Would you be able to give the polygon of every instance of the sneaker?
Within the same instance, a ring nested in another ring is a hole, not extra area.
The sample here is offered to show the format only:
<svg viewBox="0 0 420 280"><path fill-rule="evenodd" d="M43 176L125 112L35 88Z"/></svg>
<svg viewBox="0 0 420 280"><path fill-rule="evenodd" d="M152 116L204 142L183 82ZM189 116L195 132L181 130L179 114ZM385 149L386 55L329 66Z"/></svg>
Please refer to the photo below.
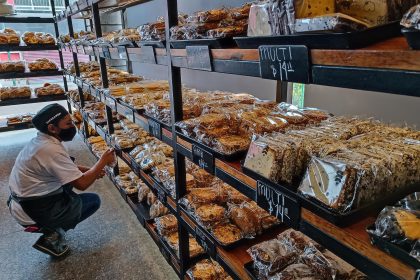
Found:
<svg viewBox="0 0 420 280"><path fill-rule="evenodd" d="M64 243L61 239L61 235L56 232L52 232L54 233L46 234L42 235L33 246L35 249L54 257L61 257L65 255L69 252L69 247L66 245Z"/></svg>

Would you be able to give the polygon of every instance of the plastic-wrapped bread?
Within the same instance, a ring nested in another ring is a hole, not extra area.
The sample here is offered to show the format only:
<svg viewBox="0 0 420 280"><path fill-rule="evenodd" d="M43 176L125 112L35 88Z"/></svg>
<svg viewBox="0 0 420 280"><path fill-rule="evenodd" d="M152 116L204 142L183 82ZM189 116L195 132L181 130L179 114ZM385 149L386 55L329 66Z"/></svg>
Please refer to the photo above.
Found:
<svg viewBox="0 0 420 280"><path fill-rule="evenodd" d="M222 223L215 226L211 229L211 231L213 235L220 243L224 245L228 245L237 241L238 241L243 238L243 234L241 230L235 225L230 223Z"/></svg>
<svg viewBox="0 0 420 280"><path fill-rule="evenodd" d="M138 193L138 198L139 202L142 202L146 200L150 191L149 187L143 182L139 181L137 185Z"/></svg>
<svg viewBox="0 0 420 280"><path fill-rule="evenodd" d="M169 212L168 208L167 208L158 200L157 200L151 205L150 210L150 218L154 219L160 216L168 214Z"/></svg>
<svg viewBox="0 0 420 280"><path fill-rule="evenodd" d="M343 13L356 18L360 20L368 23L373 26L384 24L393 21L401 19L404 13L408 11L413 5L419 4L419 0L406 0L402 1L398 0L372 0L368 1L362 0L337 0L336 2L337 12Z"/></svg>
<svg viewBox="0 0 420 280"><path fill-rule="evenodd" d="M295 17L298 19L303 18L310 18L324 15L334 13L336 9L335 6L335 0L294 0Z"/></svg>
<svg viewBox="0 0 420 280"><path fill-rule="evenodd" d="M170 214L163 216L156 218L155 217L155 222L158 233L163 236L163 235L167 235L171 233L176 232L178 229L178 224L177 219L174 215Z"/></svg>
<svg viewBox="0 0 420 280"><path fill-rule="evenodd" d="M247 36L265 36L282 35L291 34L292 32L289 25L295 20L293 0L267 0L253 3L250 9Z"/></svg>
<svg viewBox="0 0 420 280"><path fill-rule="evenodd" d="M205 259L198 262L191 268L187 271L187 275L189 276L191 280L214 280L218 279L223 280L232 280L232 279L217 262L214 261L209 259Z"/></svg>
<svg viewBox="0 0 420 280"><path fill-rule="evenodd" d="M420 30L420 4L415 6L414 6L405 14L401 20L400 24L406 28L415 29Z"/></svg>
<svg viewBox="0 0 420 280"><path fill-rule="evenodd" d="M305 32L347 32L364 30L370 26L366 23L346 15L338 13L334 13L336 14L331 14L319 16L311 18L306 18L296 19L295 23L293 27L294 32L298 33Z"/></svg>
<svg viewBox="0 0 420 280"><path fill-rule="evenodd" d="M301 263L295 263L288 266L283 270L273 275L268 278L270 280L318 280L323 279L318 277L314 271L310 267L305 264Z"/></svg>

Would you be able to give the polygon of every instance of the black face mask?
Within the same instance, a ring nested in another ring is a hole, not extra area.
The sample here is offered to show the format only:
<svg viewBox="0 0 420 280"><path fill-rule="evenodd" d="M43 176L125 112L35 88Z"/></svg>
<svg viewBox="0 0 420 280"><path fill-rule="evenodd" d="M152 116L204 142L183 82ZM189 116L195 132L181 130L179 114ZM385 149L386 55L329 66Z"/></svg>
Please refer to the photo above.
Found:
<svg viewBox="0 0 420 280"><path fill-rule="evenodd" d="M67 129L61 129L60 133L58 135L62 141L66 141L64 142L71 141L73 139L77 132L76 127L71 127Z"/></svg>

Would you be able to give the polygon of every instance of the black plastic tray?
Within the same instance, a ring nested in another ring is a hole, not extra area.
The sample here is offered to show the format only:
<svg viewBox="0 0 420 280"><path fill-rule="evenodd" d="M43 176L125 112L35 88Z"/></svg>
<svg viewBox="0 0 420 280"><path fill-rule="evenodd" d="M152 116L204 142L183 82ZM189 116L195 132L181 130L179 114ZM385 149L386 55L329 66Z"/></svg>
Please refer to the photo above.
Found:
<svg viewBox="0 0 420 280"><path fill-rule="evenodd" d="M160 124L162 128L163 127L166 128L168 130L172 131L172 129L171 125L165 123L160 120L156 119L156 118L145 113L144 112L143 116L148 119L152 119L151 120L156 122Z"/></svg>
<svg viewBox="0 0 420 280"><path fill-rule="evenodd" d="M144 46L153 46L159 48L165 48L166 46L166 40L161 40L163 41L137 41L136 43L139 47Z"/></svg>
<svg viewBox="0 0 420 280"><path fill-rule="evenodd" d="M248 176L254 179L258 180L271 186L274 187L280 191L293 198L297 198L298 197L296 192L297 186L290 186L282 184L276 183L264 177L252 170L245 167L244 168L243 161L241 163L241 168L243 173Z"/></svg>
<svg viewBox="0 0 420 280"><path fill-rule="evenodd" d="M235 40L239 48L248 49L255 49L262 45L304 45L309 48L330 49L350 49L361 48L386 39L400 35L400 29L399 22L394 22L374 27L362 31L335 33L301 33L289 35L271 36L243 37L234 37Z"/></svg>
<svg viewBox="0 0 420 280"><path fill-rule="evenodd" d="M254 263L255 262L251 261L245 264L244 265L245 270L250 278L253 280L258 280L257 273L256 275L256 270L254 268Z"/></svg>
<svg viewBox="0 0 420 280"><path fill-rule="evenodd" d="M413 267L416 269L420 269L420 261L419 261L413 257L410 256L408 251L401 247L381 238L377 236L371 232L375 230L375 225L373 224L367 228L367 231L370 237L372 244L378 247L382 250L396 258L400 260L404 263Z"/></svg>
<svg viewBox="0 0 420 280"><path fill-rule="evenodd" d="M384 198L383 198L363 207L355 209L345 213L340 213L335 210L328 207L317 200L313 198L308 198L303 195L298 193L298 199L302 202L302 207L306 208L325 219L334 224L341 227L349 225L359 220L363 217L373 214L376 214L380 211L387 205L394 205L395 203L411 193L412 193L420 189L420 183L415 183L417 184L410 185L407 189L391 195L384 195Z"/></svg>
<svg viewBox="0 0 420 280"><path fill-rule="evenodd" d="M136 41L127 40L127 41L120 42L116 43L112 43L110 44L114 47L122 46L129 47L139 47L139 46Z"/></svg>
<svg viewBox="0 0 420 280"><path fill-rule="evenodd" d="M407 29L405 28L401 30L402 33L405 37L410 47L415 50L420 50L420 30L411 29Z"/></svg>
<svg viewBox="0 0 420 280"><path fill-rule="evenodd" d="M214 38L212 39L204 39L182 40L171 40L170 43L172 48L177 49L183 49L187 47L185 46L208 46L211 48L219 49L222 48L232 47L236 47L235 39L234 41L233 38Z"/></svg>
<svg viewBox="0 0 420 280"><path fill-rule="evenodd" d="M221 160L230 161L235 161L243 159L247 152L248 151L240 151L229 155L223 154L214 150L206 145L198 142L194 139L190 137L183 134L177 126L176 128L176 132L179 137L184 139L192 144L196 145L208 152L212 154L214 158L223 159Z"/></svg>

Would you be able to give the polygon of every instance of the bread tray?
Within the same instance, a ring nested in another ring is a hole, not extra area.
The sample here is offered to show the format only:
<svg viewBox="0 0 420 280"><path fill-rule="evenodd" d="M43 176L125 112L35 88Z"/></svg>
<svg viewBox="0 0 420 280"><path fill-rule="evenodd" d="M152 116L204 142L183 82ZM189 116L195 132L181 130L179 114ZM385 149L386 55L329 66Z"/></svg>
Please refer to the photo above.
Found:
<svg viewBox="0 0 420 280"><path fill-rule="evenodd" d="M400 35L400 28L398 20L390 23L377 26L360 31L334 33L328 32L298 33L290 35L270 36L242 37L234 37L234 39L239 48L248 49L255 49L262 45L304 45L309 48L320 49L350 49L361 48L386 39Z"/></svg>
<svg viewBox="0 0 420 280"><path fill-rule="evenodd" d="M136 109L129 104L125 102L119 97L115 98L117 99L118 103L122 104L121 105L126 107L130 109L139 114L143 114L145 110L144 108L140 109Z"/></svg>
<svg viewBox="0 0 420 280"><path fill-rule="evenodd" d="M166 46L166 41L164 40L160 41L157 40L153 41L137 41L136 43L139 47L144 46L153 46L157 48L165 48Z"/></svg>
<svg viewBox="0 0 420 280"><path fill-rule="evenodd" d="M248 275L251 279L252 280L258 280L257 273L257 272L254 268L254 262L252 261L249 262L244 264L245 271L246 271Z"/></svg>
<svg viewBox="0 0 420 280"><path fill-rule="evenodd" d="M148 119L152 119L151 120L156 122L161 125L161 127L167 128L166 129L171 131L172 129L171 125L164 122L155 118L155 117L149 115L145 113L142 115Z"/></svg>
<svg viewBox="0 0 420 280"><path fill-rule="evenodd" d="M200 225L198 224L196 220L186 208L185 205L179 204L178 204L180 208L182 208L183 212L187 215L190 220L194 221L195 226L197 227L203 232L210 238L206 238L213 244L211 245L213 248L220 247L229 250L235 248L240 245L248 241L249 241L249 239L243 238L232 243L228 244L223 244L210 232L206 229ZM193 233L194 237L201 239L201 238L196 237L196 233Z"/></svg>
<svg viewBox="0 0 420 280"><path fill-rule="evenodd" d="M188 46L209 46L209 48L218 49L232 47L236 47L236 44L233 38L213 38L209 39L204 39L182 40L171 40L170 43L172 48L177 49L185 49L187 45Z"/></svg>
<svg viewBox="0 0 420 280"><path fill-rule="evenodd" d="M374 234L373 232L375 229L375 224L369 225L366 229L370 237L372 244L394 257L400 260L404 263L413 267L416 269L420 269L420 261L413 257L409 255L408 248L404 248L388 241Z"/></svg>
<svg viewBox="0 0 420 280"><path fill-rule="evenodd" d="M405 29L400 30L405 37L410 47L414 50L420 50L420 30L403 28Z"/></svg>
<svg viewBox="0 0 420 280"><path fill-rule="evenodd" d="M241 160L246 155L247 151L240 151L230 154L223 154L214 150L208 146L202 143L197 142L196 140L182 133L178 127L176 127L177 132L176 132L179 137L182 138L187 141L194 145L198 146L208 152L212 154L214 158L223 159L221 160L230 161L234 161Z"/></svg>
<svg viewBox="0 0 420 280"><path fill-rule="evenodd" d="M159 233L157 230L157 227L154 227L154 230L160 241L165 250L171 254L177 261L178 263L180 262L179 257L176 253L169 245ZM189 259L191 263L195 263L197 262L205 257L205 253L201 253L203 254L200 254Z"/></svg>
<svg viewBox="0 0 420 280"><path fill-rule="evenodd" d="M317 215L338 226L343 227L351 224L357 221L366 216L379 213L386 205L392 205L406 196L420 188L420 182L409 186L405 189L387 196L368 205L355 209L349 211L345 213L341 213L323 204L314 198L305 196L301 194L297 194L298 198L301 203L302 207L306 208Z"/></svg>
<svg viewBox="0 0 420 280"><path fill-rule="evenodd" d="M150 218L150 207L147 203L143 201L143 202L134 201L130 198L129 200L128 198L128 203L135 213L137 217L138 216L139 216L146 221L149 221L154 220Z"/></svg>
<svg viewBox="0 0 420 280"><path fill-rule="evenodd" d="M297 194L296 191L297 187L289 186L282 184L276 183L264 177L252 170L245 167L244 166L242 161L241 164L241 168L244 174L252 178L262 182L269 185L278 190L291 197L292 198L297 198Z"/></svg>

